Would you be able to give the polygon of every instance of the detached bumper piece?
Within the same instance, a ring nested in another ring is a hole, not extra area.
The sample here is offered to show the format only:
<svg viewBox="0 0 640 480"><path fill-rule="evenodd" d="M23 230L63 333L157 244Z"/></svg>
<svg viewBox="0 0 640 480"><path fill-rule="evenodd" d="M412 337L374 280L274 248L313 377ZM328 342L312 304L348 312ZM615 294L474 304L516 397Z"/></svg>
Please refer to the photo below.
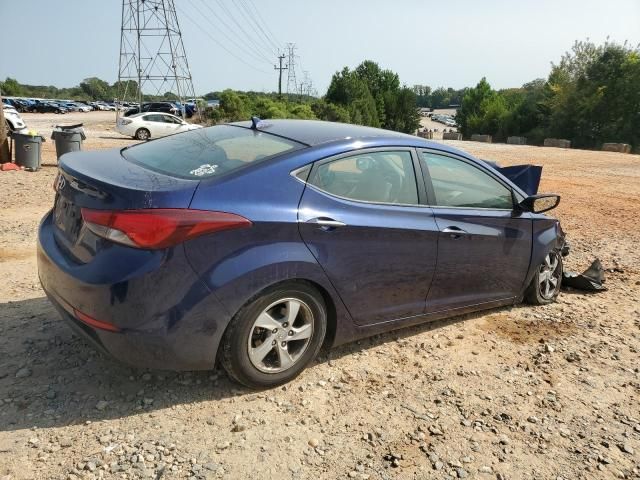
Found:
<svg viewBox="0 0 640 480"><path fill-rule="evenodd" d="M599 259L596 259L587 270L580 274L573 272L563 272L562 287L569 287L579 290L595 292L600 291L606 291L607 289L603 284L605 281L604 270Z"/></svg>

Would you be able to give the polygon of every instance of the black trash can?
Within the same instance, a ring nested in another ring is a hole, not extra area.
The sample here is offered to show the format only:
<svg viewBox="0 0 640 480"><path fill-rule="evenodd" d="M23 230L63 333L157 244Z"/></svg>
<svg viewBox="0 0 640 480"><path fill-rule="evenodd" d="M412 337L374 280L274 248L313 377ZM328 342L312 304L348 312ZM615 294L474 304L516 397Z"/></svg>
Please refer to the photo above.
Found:
<svg viewBox="0 0 640 480"><path fill-rule="evenodd" d="M22 133L13 132L11 135L14 141L15 161L18 166L23 166L26 170L37 171L41 165L41 146L45 139L45 138L39 135L22 134Z"/></svg>
<svg viewBox="0 0 640 480"><path fill-rule="evenodd" d="M55 141L57 160L64 154L70 152L78 151L82 150L82 143L86 137L83 127L82 129L83 124L76 124L78 125L62 126L56 126L52 132L51 139Z"/></svg>

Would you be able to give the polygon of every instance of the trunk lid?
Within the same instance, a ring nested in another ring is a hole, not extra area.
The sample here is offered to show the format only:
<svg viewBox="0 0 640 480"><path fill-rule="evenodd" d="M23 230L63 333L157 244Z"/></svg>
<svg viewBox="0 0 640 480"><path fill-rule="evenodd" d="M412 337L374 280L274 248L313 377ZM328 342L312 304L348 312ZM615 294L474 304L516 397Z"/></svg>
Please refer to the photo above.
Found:
<svg viewBox="0 0 640 480"><path fill-rule="evenodd" d="M57 243L76 262L89 263L106 241L95 235L84 226L81 214L81 208L112 210L122 210L160 208L188 208L199 181L188 179L177 178L155 172L128 161L122 157L120 149L89 152L76 152L64 155L60 160L58 177L55 182L56 194L53 213L54 233Z"/></svg>

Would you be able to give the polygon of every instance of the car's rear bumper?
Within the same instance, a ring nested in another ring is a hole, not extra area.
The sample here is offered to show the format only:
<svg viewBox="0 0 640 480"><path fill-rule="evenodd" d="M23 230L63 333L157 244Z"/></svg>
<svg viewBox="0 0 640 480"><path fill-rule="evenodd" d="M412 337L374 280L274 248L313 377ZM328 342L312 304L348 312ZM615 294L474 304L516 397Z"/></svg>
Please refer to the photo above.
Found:
<svg viewBox="0 0 640 480"><path fill-rule="evenodd" d="M58 246L53 236L51 214L47 214L40 225L37 256L39 277L44 291L63 318L75 332L86 339L99 350L109 354L121 361L136 367L175 370L206 370L214 367L217 348L228 320L226 312L216 298L187 266L180 251L145 269L133 259L111 272L101 269L93 275L87 275L88 265L73 264ZM92 326L81 320L77 311L114 327L119 331L110 331Z"/></svg>
<svg viewBox="0 0 640 480"><path fill-rule="evenodd" d="M120 134L131 137L134 136L135 132L129 125L124 125L116 124L115 131Z"/></svg>

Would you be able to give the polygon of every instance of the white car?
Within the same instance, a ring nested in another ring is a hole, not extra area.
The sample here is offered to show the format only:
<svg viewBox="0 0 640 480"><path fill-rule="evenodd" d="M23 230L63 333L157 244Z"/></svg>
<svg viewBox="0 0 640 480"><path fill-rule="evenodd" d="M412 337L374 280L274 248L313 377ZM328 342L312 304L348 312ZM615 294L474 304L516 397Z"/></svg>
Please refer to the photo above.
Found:
<svg viewBox="0 0 640 480"><path fill-rule="evenodd" d="M14 107L8 105L3 103L3 111L5 119L6 125L10 131L18 131L27 127L20 115Z"/></svg>
<svg viewBox="0 0 640 480"><path fill-rule="evenodd" d="M190 124L175 116L170 114L155 112L148 112L135 114L128 117L121 117L117 120L116 131L123 135L130 136L139 140L147 140L151 138L156 138L187 131L202 128L202 126L198 125Z"/></svg>

